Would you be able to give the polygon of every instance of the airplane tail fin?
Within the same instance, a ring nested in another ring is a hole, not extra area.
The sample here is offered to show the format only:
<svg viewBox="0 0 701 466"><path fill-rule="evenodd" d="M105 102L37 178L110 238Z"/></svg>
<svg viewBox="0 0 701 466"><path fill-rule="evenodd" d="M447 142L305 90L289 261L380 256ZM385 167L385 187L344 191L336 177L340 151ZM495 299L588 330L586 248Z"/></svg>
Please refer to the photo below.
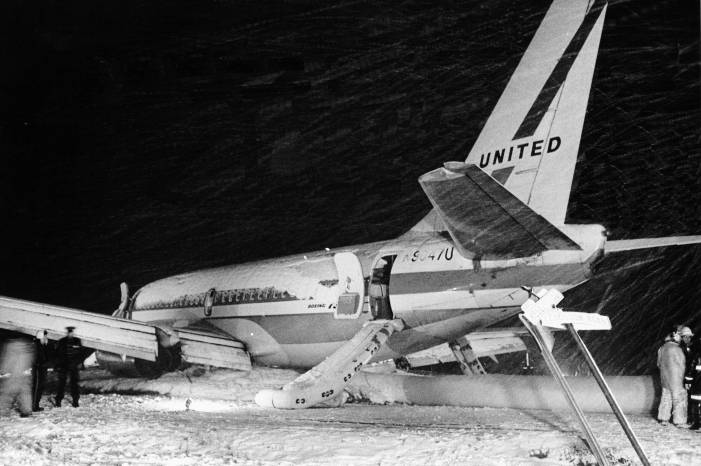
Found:
<svg viewBox="0 0 701 466"><path fill-rule="evenodd" d="M605 0L574 1L570 0L555 0L546 14L542 22L468 156L465 162L477 165L498 181L523 202L556 226L564 224L585 114L607 5Z"/></svg>
<svg viewBox="0 0 701 466"><path fill-rule="evenodd" d="M607 5L606 0L554 0L467 157L466 163L476 165L489 174L534 211L558 227L564 224L587 104ZM433 211L413 228L411 232L443 230L439 216Z"/></svg>

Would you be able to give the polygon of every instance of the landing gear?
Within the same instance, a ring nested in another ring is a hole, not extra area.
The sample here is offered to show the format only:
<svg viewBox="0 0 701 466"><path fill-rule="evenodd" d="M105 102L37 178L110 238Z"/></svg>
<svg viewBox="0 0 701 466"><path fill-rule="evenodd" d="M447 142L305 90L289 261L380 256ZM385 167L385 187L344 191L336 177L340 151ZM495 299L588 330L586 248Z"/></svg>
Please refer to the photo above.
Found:
<svg viewBox="0 0 701 466"><path fill-rule="evenodd" d="M486 374L486 371L475 354L468 340L464 336L456 340L450 342L449 346L454 355L456 360L459 364L461 370L464 375L482 375Z"/></svg>
<svg viewBox="0 0 701 466"><path fill-rule="evenodd" d="M523 365L521 368L521 374L524 375L532 375L534 371L534 367L531 362L530 360L529 351L526 351L525 356L525 360Z"/></svg>

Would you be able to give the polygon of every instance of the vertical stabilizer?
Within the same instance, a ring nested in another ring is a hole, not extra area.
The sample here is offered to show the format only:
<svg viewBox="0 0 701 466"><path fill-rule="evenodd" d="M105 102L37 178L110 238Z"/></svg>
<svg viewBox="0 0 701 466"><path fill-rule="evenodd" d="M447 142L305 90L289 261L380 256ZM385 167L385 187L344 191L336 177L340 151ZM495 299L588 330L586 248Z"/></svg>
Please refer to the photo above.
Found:
<svg viewBox="0 0 701 466"><path fill-rule="evenodd" d="M465 162L477 165L503 185L520 200L556 226L564 223L598 48L607 5L605 0L555 0L546 14L542 22L468 156Z"/></svg>

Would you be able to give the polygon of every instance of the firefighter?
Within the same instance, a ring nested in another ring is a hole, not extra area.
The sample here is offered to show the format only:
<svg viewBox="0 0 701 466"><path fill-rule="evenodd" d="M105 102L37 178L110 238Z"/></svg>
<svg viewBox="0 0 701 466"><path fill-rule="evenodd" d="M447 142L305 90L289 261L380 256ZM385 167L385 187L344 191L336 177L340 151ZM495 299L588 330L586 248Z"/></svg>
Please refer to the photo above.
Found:
<svg viewBox="0 0 701 466"><path fill-rule="evenodd" d="M701 337L698 335L692 348L689 364L687 364L687 372L685 378L685 385L688 389L690 406L691 424L690 429L698 431L701 427Z"/></svg>
<svg viewBox="0 0 701 466"><path fill-rule="evenodd" d="M687 415L687 393L684 387L684 379L686 364L686 358L680 344L682 340L679 332L675 331L666 338L664 343L658 350L657 364L659 368L662 392L657 418L660 423L667 426L671 415L673 424L679 427L686 427Z"/></svg>
<svg viewBox="0 0 701 466"><path fill-rule="evenodd" d="M688 326L679 325L676 330L679 335L681 339L680 345L684 353L687 358L687 363L691 353L691 345L694 334Z"/></svg>

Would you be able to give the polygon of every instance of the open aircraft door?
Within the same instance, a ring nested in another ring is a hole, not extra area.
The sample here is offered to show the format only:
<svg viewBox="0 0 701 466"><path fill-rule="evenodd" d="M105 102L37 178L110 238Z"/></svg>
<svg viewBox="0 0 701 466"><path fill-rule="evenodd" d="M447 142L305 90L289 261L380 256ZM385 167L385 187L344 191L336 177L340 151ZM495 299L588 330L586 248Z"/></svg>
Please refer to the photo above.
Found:
<svg viewBox="0 0 701 466"><path fill-rule="evenodd" d="M334 317L338 319L357 319L361 313L364 299L365 287L362 267L359 260L355 254L348 252L334 254L334 260L337 270L339 282L339 294L338 303L334 312Z"/></svg>

